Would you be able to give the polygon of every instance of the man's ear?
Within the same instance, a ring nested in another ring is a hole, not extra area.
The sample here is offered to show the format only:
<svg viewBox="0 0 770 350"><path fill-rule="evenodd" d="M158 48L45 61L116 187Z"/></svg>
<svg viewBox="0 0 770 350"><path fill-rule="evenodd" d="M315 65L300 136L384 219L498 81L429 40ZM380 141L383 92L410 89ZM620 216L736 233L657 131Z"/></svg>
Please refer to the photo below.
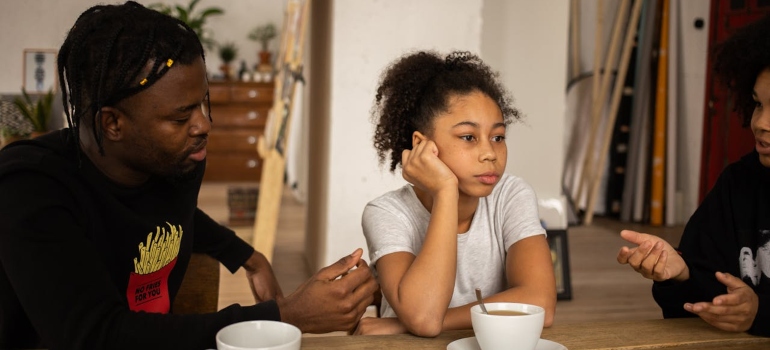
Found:
<svg viewBox="0 0 770 350"><path fill-rule="evenodd" d="M414 131L412 139L412 149L413 149L419 144L428 140L428 139L425 135L418 131Z"/></svg>
<svg viewBox="0 0 770 350"><path fill-rule="evenodd" d="M114 107L102 107L100 111L96 116L101 123L101 125L95 127L101 127L104 137L112 141L119 141L122 137L122 127L127 117Z"/></svg>

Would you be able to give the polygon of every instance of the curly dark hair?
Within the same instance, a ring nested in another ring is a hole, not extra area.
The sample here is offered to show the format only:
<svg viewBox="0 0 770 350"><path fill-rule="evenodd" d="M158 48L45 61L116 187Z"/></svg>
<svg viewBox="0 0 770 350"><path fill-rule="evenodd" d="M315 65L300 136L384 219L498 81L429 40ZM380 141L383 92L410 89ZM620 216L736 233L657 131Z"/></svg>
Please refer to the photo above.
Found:
<svg viewBox="0 0 770 350"><path fill-rule="evenodd" d="M83 121L91 128L100 152L104 154L102 142L103 134L97 116L102 107L112 105L151 86L176 64L190 65L197 58L205 59L202 45L193 30L182 21L147 8L133 1L120 5L97 5L83 12L72 27L59 51L57 62L60 86L63 92L63 103L71 133L75 140L79 140L78 130ZM143 72L152 63L149 74Z"/></svg>
<svg viewBox="0 0 770 350"><path fill-rule="evenodd" d="M714 70L720 81L726 85L734 95L735 109L739 113L745 127L749 125L756 104L753 98L753 91L757 76L766 68L770 67L770 23L770 16L766 16L758 20L738 29L735 33L715 48Z"/></svg>
<svg viewBox="0 0 770 350"><path fill-rule="evenodd" d="M412 147L412 135L416 130L428 134L432 132L434 117L449 110L449 98L456 94L468 94L474 91L480 91L496 102L501 111L506 125L521 118L521 112L512 106L513 99L498 80L499 74L493 71L475 55L468 52L452 52L443 59L438 53L431 51L421 51L407 54L398 59L387 68L381 76L371 117L377 123L374 138L374 145L377 151L381 165L390 153L390 169L392 173L401 162L402 151Z"/></svg>

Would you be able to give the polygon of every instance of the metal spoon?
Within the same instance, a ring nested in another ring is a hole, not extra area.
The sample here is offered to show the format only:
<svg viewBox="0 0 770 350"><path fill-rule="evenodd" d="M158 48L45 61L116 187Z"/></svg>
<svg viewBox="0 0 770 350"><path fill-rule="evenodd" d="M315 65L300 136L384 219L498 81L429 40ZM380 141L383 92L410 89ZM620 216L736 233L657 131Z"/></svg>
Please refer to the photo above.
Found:
<svg viewBox="0 0 770 350"><path fill-rule="evenodd" d="M483 302L480 288L476 288L475 291L476 297L483 312L483 313L488 314L487 310Z"/></svg>

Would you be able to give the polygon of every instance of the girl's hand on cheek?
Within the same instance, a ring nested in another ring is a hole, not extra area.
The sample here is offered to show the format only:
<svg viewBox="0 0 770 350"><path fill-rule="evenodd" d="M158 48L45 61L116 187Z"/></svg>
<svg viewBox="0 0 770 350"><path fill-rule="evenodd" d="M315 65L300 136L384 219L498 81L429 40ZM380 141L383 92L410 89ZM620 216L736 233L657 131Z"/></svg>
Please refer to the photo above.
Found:
<svg viewBox="0 0 770 350"><path fill-rule="evenodd" d="M458 185L458 180L456 176L438 156L439 152L435 142L428 140L422 140L411 150L404 150L402 154L402 174L405 180L411 183L415 186L428 192L435 196L439 191L447 189L457 189Z"/></svg>

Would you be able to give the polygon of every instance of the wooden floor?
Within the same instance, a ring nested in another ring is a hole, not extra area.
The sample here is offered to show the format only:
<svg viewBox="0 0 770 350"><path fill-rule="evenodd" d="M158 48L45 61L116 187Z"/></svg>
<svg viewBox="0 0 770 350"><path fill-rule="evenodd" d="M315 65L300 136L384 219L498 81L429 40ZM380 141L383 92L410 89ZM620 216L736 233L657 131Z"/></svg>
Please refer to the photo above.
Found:
<svg viewBox="0 0 770 350"><path fill-rule="evenodd" d="M616 220L603 218L595 218L592 226L577 226L568 228L568 235L573 297L571 301L558 301L555 322L560 323L591 321L640 320L662 318L662 313L652 297L651 292L652 282L640 276L629 267L617 263L616 256L620 247L628 244L618 235L622 229L631 229L660 236L673 244L678 244L683 227L663 228L653 228L646 226L624 224Z"/></svg>
<svg viewBox="0 0 770 350"><path fill-rule="evenodd" d="M286 190L282 199L273 260L273 268L283 292L287 295L294 291L302 283L310 277L303 255L304 249L304 233L305 213L304 206L294 198L290 191ZM229 212L227 205L227 190L229 186L252 186L256 184L242 183L235 184L221 183L203 183L199 197L199 207L216 221L227 225ZM235 303L243 305L250 305L254 303L253 296L242 268L233 275L222 265L220 276L220 290L219 305L220 309ZM240 238L251 244L253 231L253 226L230 226Z"/></svg>
<svg viewBox="0 0 770 350"><path fill-rule="evenodd" d="M627 266L616 263L616 255L621 246L626 245L619 235L621 229L632 229L661 236L673 244L677 244L683 227L655 228L639 225L623 224L615 220L598 217L591 226L577 226L568 228L568 240L571 270L572 300L558 302L555 323L568 323L590 321L640 320L662 318L661 312L651 295L651 282L641 277ZM284 294L288 295L310 276L303 258L305 213L303 205L294 199L288 189L283 196L274 255L273 267ZM220 289L219 308L235 303L249 305L255 303L242 271L232 274L222 267ZM199 207L216 220L226 224L228 212L226 200L227 187L232 184L204 184L199 199ZM232 227L239 236L250 242L253 227Z"/></svg>

